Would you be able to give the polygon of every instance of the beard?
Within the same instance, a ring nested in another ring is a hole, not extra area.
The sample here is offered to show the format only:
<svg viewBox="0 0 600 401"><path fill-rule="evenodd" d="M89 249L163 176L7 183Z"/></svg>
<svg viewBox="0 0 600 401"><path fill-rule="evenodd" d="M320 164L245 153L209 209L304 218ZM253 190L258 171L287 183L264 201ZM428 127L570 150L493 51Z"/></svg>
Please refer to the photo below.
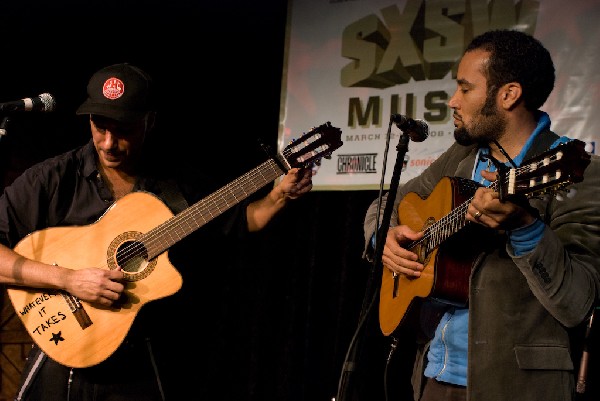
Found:
<svg viewBox="0 0 600 401"><path fill-rule="evenodd" d="M468 130L464 127L459 127L461 128L455 128L454 135L455 141L459 144L464 146L468 146L474 143L475 143L475 141L473 137L469 134Z"/></svg>
<svg viewBox="0 0 600 401"><path fill-rule="evenodd" d="M457 143L464 146L468 146L474 144L481 146L486 146L491 142L498 140L504 131L507 123L504 117L497 110L495 102L495 96L488 96L484 104L481 108L475 115L468 127L464 125L461 127L455 128L454 137Z"/></svg>

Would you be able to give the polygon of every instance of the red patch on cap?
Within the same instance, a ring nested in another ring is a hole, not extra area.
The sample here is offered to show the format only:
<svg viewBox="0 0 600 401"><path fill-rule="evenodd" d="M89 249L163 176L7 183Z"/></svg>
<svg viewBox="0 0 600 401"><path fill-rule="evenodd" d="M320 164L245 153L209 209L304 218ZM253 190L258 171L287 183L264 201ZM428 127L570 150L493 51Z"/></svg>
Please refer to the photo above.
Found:
<svg viewBox="0 0 600 401"><path fill-rule="evenodd" d="M118 78L113 77L106 80L103 86L103 95L107 98L112 100L117 99L123 95L124 91L124 83Z"/></svg>

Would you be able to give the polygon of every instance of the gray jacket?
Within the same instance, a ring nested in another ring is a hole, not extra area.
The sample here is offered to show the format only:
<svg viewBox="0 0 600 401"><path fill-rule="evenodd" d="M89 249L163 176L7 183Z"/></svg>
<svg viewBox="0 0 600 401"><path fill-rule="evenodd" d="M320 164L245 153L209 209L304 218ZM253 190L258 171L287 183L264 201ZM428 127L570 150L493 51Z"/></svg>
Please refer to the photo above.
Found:
<svg viewBox="0 0 600 401"><path fill-rule="evenodd" d="M546 225L542 240L530 254L515 256L505 235L500 246L481 253L473 265L469 284L468 397L469 401L512 401L519 400L560 401L573 400L575 392L575 367L573 361L578 359L571 347L573 329L587 319L600 295L600 157L593 155L585 171L583 181L569 187L574 197L559 200L552 196L547 199L531 199L530 204L536 208ZM398 225L398 204L406 193L414 192L426 199L443 176L471 177L477 151L476 147L466 147L454 144L420 175L399 187L390 226ZM418 350L413 375L413 385L416 401L420 396L427 343ZM365 217L364 230L366 246L364 256L369 257L369 242L375 230L377 204L375 200L369 208Z"/></svg>

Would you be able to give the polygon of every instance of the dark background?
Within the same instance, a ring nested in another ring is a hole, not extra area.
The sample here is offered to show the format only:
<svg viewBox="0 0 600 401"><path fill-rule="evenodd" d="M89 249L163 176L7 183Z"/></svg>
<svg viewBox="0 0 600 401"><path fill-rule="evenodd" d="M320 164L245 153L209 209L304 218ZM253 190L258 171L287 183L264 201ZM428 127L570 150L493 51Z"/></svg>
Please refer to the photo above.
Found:
<svg viewBox="0 0 600 401"><path fill-rule="evenodd" d="M275 148L277 139L287 10L286 1L194 1L110 1L92 2L57 0L5 1L0 5L0 25L3 33L0 74L0 103L48 92L57 98L57 110L52 113L27 113L11 116L5 137L0 138L0 184L7 184L30 164L87 142L90 136L88 124L74 113L85 97L87 81L96 70L113 63L128 62L148 70L159 86L159 118L152 142L157 167L180 163L211 175L224 185L266 159L256 140L260 139ZM381 273L362 260L362 221L367 208L378 191L315 191L289 205L268 228L249 243L232 250L224 244L193 250L184 274L185 304L173 308L171 316L156 315L156 325L171 331L169 344L157 350L160 360L168 362L162 373L174 387L172 399L203 399L237 401L328 401L336 396L346 354L350 349L356 368L341 398L373 401L411 399L409 378L414 352L413 339L405 332L398 333L400 342L389 368L385 369L391 338L381 335L373 312L357 336L359 347L350 347L365 305ZM307 120L306 129L324 122Z"/></svg>
<svg viewBox="0 0 600 401"><path fill-rule="evenodd" d="M88 123L74 112L85 98L87 81L96 70L113 63L128 62L148 70L159 86L159 115L153 145L157 167L180 163L206 173L225 184L267 159L256 139L276 147L278 129L287 9L285 0L262 2L241 1L157 1L115 1L89 2L60 0L49 2L1 2L0 23L3 33L0 84L0 103L49 92L58 100L55 113L23 113L10 116L6 136L0 139L0 171L5 185L30 164L84 143L90 138ZM372 268L362 260L362 220L369 203L377 196L377 191L314 191L290 205L268 228L242 250L216 246L197 250L192 261L198 270L184 274L185 304L168 316L156 316L156 325L172 325L171 344L158 350L160 359L169 362L165 380L176 385L176 400L186 395L193 399L277 401L284 400L328 401L336 396L343 363L357 325ZM351 379L369 401L383 398L383 372L388 340L381 335L376 320L368 321L366 335L359 335L366 363L360 362ZM306 121L307 130L324 122ZM408 375L399 388L408 389ZM404 348L411 354L411 340Z"/></svg>

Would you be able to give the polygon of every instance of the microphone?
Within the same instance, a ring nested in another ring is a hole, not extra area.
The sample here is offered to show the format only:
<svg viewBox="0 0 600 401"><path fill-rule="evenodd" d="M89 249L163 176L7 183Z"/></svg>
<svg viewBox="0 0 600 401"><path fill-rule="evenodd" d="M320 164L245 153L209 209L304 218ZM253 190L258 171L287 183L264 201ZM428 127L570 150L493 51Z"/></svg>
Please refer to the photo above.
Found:
<svg viewBox="0 0 600 401"><path fill-rule="evenodd" d="M586 387L586 383L588 370L589 352L589 346L591 338L590 335L592 328L595 310L593 310L591 315L588 320L588 324L586 326L583 349L578 376L576 387L576 391L579 395L585 393Z"/></svg>
<svg viewBox="0 0 600 401"><path fill-rule="evenodd" d="M53 111L56 105L56 101L52 95L48 93L44 93L32 98L25 98L10 102L0 103L0 112L8 113L13 112L33 111L36 112L49 112Z"/></svg>
<svg viewBox="0 0 600 401"><path fill-rule="evenodd" d="M415 142L419 142L423 141L427 138L429 133L427 124L425 121L418 119L413 119L409 117L403 115L397 114L392 114L391 121L395 123L398 128L409 135L410 139Z"/></svg>

